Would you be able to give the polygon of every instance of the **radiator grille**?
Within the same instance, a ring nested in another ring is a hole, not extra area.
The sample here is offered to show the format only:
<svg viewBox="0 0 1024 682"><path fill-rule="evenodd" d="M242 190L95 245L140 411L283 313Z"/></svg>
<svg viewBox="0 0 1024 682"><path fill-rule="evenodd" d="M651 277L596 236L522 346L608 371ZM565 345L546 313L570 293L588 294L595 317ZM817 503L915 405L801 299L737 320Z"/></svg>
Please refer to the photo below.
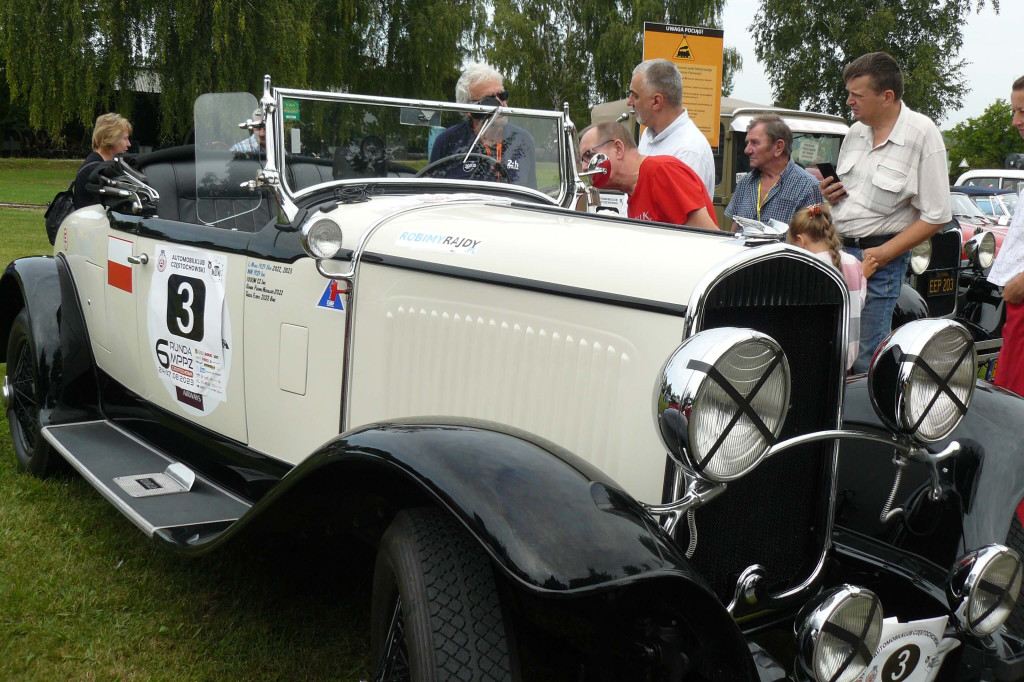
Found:
<svg viewBox="0 0 1024 682"><path fill-rule="evenodd" d="M952 273L955 283L961 260L962 248L962 240L959 230L950 229L936 234L931 238L932 250L931 261L927 271L919 276L911 276L911 284L926 301L930 316L937 317L950 315L955 312L957 295L956 287L947 293L935 295L929 293L933 274L942 273Z"/></svg>
<svg viewBox="0 0 1024 682"><path fill-rule="evenodd" d="M765 567L769 592L779 594L802 584L817 566L827 539L833 444L825 442L791 449L765 462L749 475L729 484L727 492L696 511L699 544L691 562L705 575L720 598L728 604L739 572L755 563ZM718 281L708 294L701 329L732 326L756 329L778 340L789 360L792 374L791 404L781 439L837 426L838 397L845 367L841 338L844 310L841 286L823 272L787 255L779 255L748 265ZM684 547L688 540L687 524L679 524L679 541Z"/></svg>

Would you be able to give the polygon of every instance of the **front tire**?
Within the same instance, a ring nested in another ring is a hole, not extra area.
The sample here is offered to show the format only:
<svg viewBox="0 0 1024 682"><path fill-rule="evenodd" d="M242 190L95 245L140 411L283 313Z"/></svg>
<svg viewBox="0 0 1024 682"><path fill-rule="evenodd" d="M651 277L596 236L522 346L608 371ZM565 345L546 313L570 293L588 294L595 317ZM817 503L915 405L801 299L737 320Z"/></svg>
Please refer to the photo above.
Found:
<svg viewBox="0 0 1024 682"><path fill-rule="evenodd" d="M41 478L55 474L61 461L59 455L53 452L41 432L40 412L43 401L42 381L36 358L36 348L32 337L30 319L27 308L22 310L13 322L8 342L6 360L6 379L9 396L7 417L19 469Z"/></svg>
<svg viewBox="0 0 1024 682"><path fill-rule="evenodd" d="M433 682L446 680L499 681L513 680L512 664L505 624L490 562L480 547L456 522L436 508L418 508L399 512L384 535L378 552L374 574L371 611L371 639L374 658L378 665L377 681Z"/></svg>

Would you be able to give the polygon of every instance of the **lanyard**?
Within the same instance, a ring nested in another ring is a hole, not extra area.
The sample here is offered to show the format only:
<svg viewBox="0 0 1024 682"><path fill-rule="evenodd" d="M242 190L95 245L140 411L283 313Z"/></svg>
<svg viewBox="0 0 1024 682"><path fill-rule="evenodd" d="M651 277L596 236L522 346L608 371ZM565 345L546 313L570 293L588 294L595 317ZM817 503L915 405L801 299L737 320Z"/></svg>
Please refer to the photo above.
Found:
<svg viewBox="0 0 1024 682"><path fill-rule="evenodd" d="M496 148L496 161L500 164L502 157L502 142L498 141ZM484 148L487 156L491 156L491 148L485 143L483 143ZM500 172L496 171L496 173L500 180Z"/></svg>

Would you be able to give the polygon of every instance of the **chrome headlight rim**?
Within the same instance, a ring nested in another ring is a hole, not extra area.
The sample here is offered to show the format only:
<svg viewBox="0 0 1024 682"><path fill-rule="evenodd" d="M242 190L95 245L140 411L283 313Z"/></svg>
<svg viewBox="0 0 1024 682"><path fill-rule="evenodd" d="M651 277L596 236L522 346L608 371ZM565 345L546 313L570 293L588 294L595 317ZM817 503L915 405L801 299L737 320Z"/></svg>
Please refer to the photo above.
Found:
<svg viewBox="0 0 1024 682"><path fill-rule="evenodd" d="M857 678L869 665L880 642L884 617L880 600L872 591L852 585L844 584L825 592L803 609L798 619L796 634L799 664L813 679L822 682L837 680L848 682ZM840 624L851 607L867 607L867 614L859 631L852 630ZM824 660L827 654L834 658L843 654L842 647L848 649L839 665L831 665Z"/></svg>
<svg viewBox="0 0 1024 682"><path fill-rule="evenodd" d="M973 336L961 324L949 319L924 319L911 322L893 331L879 347L873 357L868 377L868 389L872 405L880 419L892 430L926 444L941 441L953 431L966 413L973 397L976 375L977 359ZM959 349L953 354L941 351L943 345L956 345L958 341ZM944 363L950 363L949 370L934 369ZM935 391L927 392L928 381L933 383ZM927 400L922 400L920 395L927 395Z"/></svg>
<svg viewBox="0 0 1024 682"><path fill-rule="evenodd" d="M776 443L788 413L791 387L789 363L780 345L768 335L751 329L725 327L702 331L686 339L670 356L662 368L654 393L654 415L656 427L674 459L696 477L714 483L726 483L746 475L762 462L770 447ZM752 359L763 363L763 369L738 367L734 361ZM749 373L746 392L736 389L736 374ZM736 407L727 420L723 417L732 407ZM742 354L758 352L759 356L746 356ZM715 429L724 421L728 423L719 430ZM781 391L781 398L773 399Z"/></svg>
<svg viewBox="0 0 1024 682"><path fill-rule="evenodd" d="M984 270L990 267L994 260L996 247L994 235L990 232L985 231L977 233L965 242L964 247L964 252L970 265L973 267Z"/></svg>
<svg viewBox="0 0 1024 682"><path fill-rule="evenodd" d="M910 270L915 275L919 275L925 272L929 267L931 263L932 252L931 239L920 242L910 251Z"/></svg>
<svg viewBox="0 0 1024 682"><path fill-rule="evenodd" d="M1015 550L999 544L991 544L973 551L960 558L953 566L947 580L947 595L952 611L962 627L975 637L986 637L1000 628L1011 615L1024 583L1024 569L1020 556ZM993 569L998 569L1000 562L1014 561L1012 574L1006 585L998 585L992 578ZM981 592L996 597L995 603L987 608L980 616L973 613L975 606L983 603ZM1004 609L1002 617L994 620L989 619L1000 608Z"/></svg>
<svg viewBox="0 0 1024 682"><path fill-rule="evenodd" d="M308 221L302 226L300 239L304 250L312 257L319 260L326 260L334 258L341 250L343 234L340 225L330 217L319 215Z"/></svg>

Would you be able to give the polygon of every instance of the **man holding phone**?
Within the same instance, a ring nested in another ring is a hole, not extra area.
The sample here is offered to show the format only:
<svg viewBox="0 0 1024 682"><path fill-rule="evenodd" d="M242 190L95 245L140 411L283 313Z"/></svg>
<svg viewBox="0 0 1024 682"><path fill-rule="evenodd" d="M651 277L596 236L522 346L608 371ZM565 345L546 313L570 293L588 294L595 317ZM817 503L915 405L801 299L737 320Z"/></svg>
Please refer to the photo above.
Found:
<svg viewBox="0 0 1024 682"><path fill-rule="evenodd" d="M884 52L866 53L846 66L843 74L849 96L847 100L856 121L844 139L834 176L825 176L820 186L823 197L833 205L833 221L847 251L860 259L874 258L880 267L868 280L867 296L861 318L860 354L853 366L853 372L865 373L876 348L891 330L891 319L913 247L927 239L952 219L949 194L945 145L934 122L903 104L903 74L894 59Z"/></svg>

